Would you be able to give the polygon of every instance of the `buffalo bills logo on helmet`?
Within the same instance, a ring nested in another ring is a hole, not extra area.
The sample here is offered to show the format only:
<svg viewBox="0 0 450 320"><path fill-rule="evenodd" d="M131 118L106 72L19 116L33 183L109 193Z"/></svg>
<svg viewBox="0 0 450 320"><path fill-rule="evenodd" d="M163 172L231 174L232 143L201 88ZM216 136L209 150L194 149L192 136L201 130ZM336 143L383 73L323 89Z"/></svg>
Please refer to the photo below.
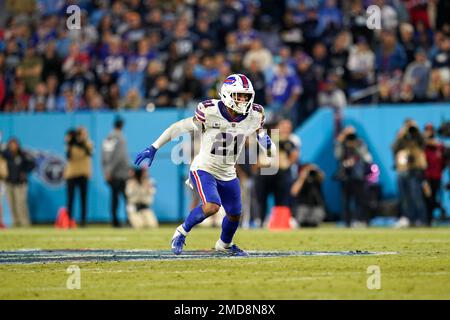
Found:
<svg viewBox="0 0 450 320"><path fill-rule="evenodd" d="M236 82L236 78L232 77L228 77L224 82L224 84L232 85L233 84Z"/></svg>

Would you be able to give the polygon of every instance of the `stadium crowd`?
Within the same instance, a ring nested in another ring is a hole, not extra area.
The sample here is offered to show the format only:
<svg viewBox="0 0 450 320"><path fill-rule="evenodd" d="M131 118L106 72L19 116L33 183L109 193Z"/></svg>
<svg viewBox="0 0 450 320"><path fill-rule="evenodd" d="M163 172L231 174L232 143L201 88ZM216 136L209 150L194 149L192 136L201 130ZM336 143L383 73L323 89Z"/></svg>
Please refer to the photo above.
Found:
<svg viewBox="0 0 450 320"><path fill-rule="evenodd" d="M147 109L190 106L207 97L216 96L217 86L228 74L235 72L247 74L255 86L256 102L281 115L289 116L296 127L319 107L328 106L339 110L352 103L450 101L450 95L450 3L446 0L353 0L349 1L327 0L227 0L223 1L189 0L158 1L154 0L46 0L8 1L0 17L0 111L5 112L68 112L87 110ZM81 8L81 30L68 30L66 7L74 4ZM367 7L373 3L381 9L381 30L367 29Z"/></svg>

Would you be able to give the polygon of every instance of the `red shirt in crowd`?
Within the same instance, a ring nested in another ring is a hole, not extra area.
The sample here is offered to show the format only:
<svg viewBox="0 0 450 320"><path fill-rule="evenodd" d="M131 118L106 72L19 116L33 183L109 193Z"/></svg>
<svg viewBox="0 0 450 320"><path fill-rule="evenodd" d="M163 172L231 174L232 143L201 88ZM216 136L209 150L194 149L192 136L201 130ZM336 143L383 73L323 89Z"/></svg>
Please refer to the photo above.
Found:
<svg viewBox="0 0 450 320"><path fill-rule="evenodd" d="M439 143L435 145L429 145L429 144L425 147L425 151L427 163L427 168L425 171L425 175L426 179L437 180L441 180L442 173L445 168L444 145Z"/></svg>

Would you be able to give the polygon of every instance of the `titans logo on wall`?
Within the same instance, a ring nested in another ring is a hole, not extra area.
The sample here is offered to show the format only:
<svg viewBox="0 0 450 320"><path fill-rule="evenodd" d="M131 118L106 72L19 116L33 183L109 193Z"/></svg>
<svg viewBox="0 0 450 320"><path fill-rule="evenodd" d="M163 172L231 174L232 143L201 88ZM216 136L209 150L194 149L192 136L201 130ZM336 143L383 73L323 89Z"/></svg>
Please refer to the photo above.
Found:
<svg viewBox="0 0 450 320"><path fill-rule="evenodd" d="M35 159L36 166L36 170L35 172L39 180L50 186L55 187L61 186L64 182L64 175L65 160L58 156L44 151L34 151L33 155Z"/></svg>

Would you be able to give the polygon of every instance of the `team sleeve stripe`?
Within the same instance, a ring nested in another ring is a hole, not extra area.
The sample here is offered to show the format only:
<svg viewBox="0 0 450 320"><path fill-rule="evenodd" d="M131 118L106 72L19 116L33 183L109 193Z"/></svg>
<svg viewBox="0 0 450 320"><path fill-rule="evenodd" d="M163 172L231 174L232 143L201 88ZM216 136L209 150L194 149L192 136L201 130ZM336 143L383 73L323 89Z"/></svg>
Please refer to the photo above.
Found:
<svg viewBox="0 0 450 320"><path fill-rule="evenodd" d="M203 117L205 117L204 113L198 108L196 109L196 113Z"/></svg>
<svg viewBox="0 0 450 320"><path fill-rule="evenodd" d="M201 116L197 113L195 115L196 119L200 121L201 122L205 122L205 118Z"/></svg>

